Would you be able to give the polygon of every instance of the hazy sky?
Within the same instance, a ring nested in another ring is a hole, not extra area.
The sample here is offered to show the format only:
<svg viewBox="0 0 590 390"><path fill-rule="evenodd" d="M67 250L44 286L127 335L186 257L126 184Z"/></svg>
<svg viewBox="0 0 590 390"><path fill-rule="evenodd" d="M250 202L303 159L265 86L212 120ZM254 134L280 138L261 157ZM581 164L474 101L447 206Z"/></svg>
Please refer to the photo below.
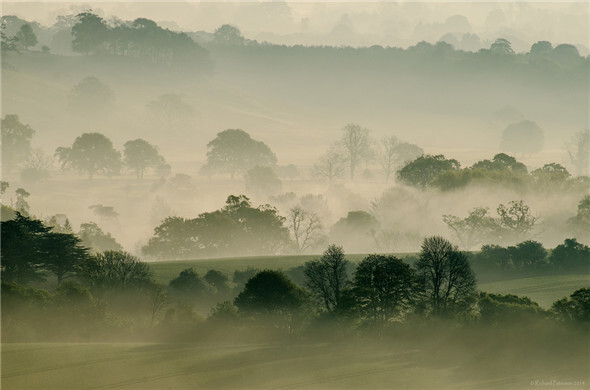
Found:
<svg viewBox="0 0 590 390"><path fill-rule="evenodd" d="M538 40L548 40L555 44L570 43L577 45L583 55L588 55L590 23L590 4L585 1L563 2L478 2L472 1L444 2L440 1L422 2L413 1L391 2L338 2L334 1L308 2L299 1L273 2L242 1L238 2L166 2L159 1L139 2L106 2L102 1L86 2L17 2L3 1L2 15L15 14L28 20L34 19L45 25L53 24L57 15L72 14L89 8L106 17L114 16L126 20L132 20L139 16L150 18L171 29L212 31L223 23L230 23L239 27L247 38L284 43L349 44L355 46L378 44L405 47L421 40L436 41L447 32L478 34L484 45L500 37L512 38L514 47L518 50L525 50Z"/></svg>

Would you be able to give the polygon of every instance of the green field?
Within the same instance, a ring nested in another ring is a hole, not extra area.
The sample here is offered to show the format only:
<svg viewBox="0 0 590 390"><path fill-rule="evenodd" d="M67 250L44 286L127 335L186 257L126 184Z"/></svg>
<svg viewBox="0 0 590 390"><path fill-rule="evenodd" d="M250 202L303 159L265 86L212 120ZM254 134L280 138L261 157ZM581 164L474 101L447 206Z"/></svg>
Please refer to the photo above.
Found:
<svg viewBox="0 0 590 390"><path fill-rule="evenodd" d="M479 285L480 290L492 293L511 294L522 296L527 296L544 308L549 308L553 302L564 297L568 296L576 290L585 287L590 287L590 274L583 275L565 275L543 276L516 279L489 283L484 283Z"/></svg>
<svg viewBox="0 0 590 390"><path fill-rule="evenodd" d="M185 344L3 344L2 349L2 390L71 389L349 389L529 389L531 381L540 380L585 381L588 358L578 349L571 350L575 354L566 358L538 352L524 360L526 351L502 353L459 345L451 347L438 343L428 349L396 343L386 345L365 343L343 345L313 344L208 346ZM565 389L577 387L561 386Z"/></svg>
<svg viewBox="0 0 590 390"><path fill-rule="evenodd" d="M267 256L245 257L193 260L161 261L149 263L150 267L154 272L156 281L166 284L171 280L177 277L182 270L191 267L201 274L213 269L231 274L235 270L244 270L250 267L262 270L265 269L271 269L284 270L302 265L307 261L318 257L321 255L283 255L279 256ZM346 256L349 261L358 262L363 259L366 255L362 254L351 254ZM407 254L397 254L398 257L403 257Z"/></svg>

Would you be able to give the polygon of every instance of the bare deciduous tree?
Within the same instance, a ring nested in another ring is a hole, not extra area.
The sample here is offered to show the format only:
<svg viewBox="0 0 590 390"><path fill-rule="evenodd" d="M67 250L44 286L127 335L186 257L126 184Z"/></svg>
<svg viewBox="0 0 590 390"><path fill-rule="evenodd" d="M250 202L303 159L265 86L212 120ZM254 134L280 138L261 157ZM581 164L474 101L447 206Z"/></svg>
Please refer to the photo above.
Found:
<svg viewBox="0 0 590 390"><path fill-rule="evenodd" d="M306 250L317 245L325 238L322 232L322 226L319 217L315 213L305 210L298 206L290 209L288 217L288 224L296 246L297 253L302 253Z"/></svg>
<svg viewBox="0 0 590 390"><path fill-rule="evenodd" d="M344 134L340 141L346 160L348 163L350 174L350 178L354 180L355 171L360 162L370 154L370 148L371 142L368 129L363 128L357 124L351 123L347 125L343 129Z"/></svg>
<svg viewBox="0 0 590 390"><path fill-rule="evenodd" d="M334 179L340 177L344 171L345 167L345 158L332 147L325 155L321 157L318 164L314 165L313 172L315 177L327 179L330 183Z"/></svg>
<svg viewBox="0 0 590 390"><path fill-rule="evenodd" d="M382 138L381 143L381 149L377 152L376 157L377 161L381 167L386 177L386 182L388 182L390 177L392 173L394 173L397 166L397 153L396 148L400 143L397 137L392 136Z"/></svg>

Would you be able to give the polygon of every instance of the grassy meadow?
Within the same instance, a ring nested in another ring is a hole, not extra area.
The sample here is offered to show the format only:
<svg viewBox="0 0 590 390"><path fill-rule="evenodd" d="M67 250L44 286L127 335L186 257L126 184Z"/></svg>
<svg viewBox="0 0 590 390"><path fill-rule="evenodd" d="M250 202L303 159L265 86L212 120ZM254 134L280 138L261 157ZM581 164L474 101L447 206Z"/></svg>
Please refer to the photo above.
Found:
<svg viewBox="0 0 590 390"><path fill-rule="evenodd" d="M107 344L9 344L2 347L2 388L6 390L67 389L243 389L395 389L529 389L541 381L588 382L584 375L588 362L588 356L580 346L569 345L552 356L542 347L531 348L541 353L532 355L508 344L509 340L480 340L485 349L464 342L457 343L453 335L445 334L441 338L427 337L420 341L398 341L390 343L359 342L342 345L315 343L306 344L254 345L138 344L129 343ZM558 346L561 341L553 340L548 343ZM585 388L573 385L559 388ZM568 358L563 360L563 353L568 353ZM496 353L503 348L505 353Z"/></svg>

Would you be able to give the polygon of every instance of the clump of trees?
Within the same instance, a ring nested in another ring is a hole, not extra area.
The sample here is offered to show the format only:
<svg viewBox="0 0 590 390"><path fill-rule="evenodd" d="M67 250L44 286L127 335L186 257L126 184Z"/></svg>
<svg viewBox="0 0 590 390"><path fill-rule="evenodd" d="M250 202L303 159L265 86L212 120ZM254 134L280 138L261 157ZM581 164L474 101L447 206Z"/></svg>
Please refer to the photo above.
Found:
<svg viewBox="0 0 590 390"><path fill-rule="evenodd" d="M496 209L497 217L489 216L489 209L485 207L477 207L468 213L468 216L462 219L453 215L443 215L443 220L448 227L457 237L463 247L469 249L476 245L492 242L515 242L531 235L539 217L532 214L529 206L525 204L521 199L517 201L510 201L508 205L500 204Z"/></svg>
<svg viewBox="0 0 590 390"><path fill-rule="evenodd" d="M72 38L72 50L87 55L102 55L138 58L157 64L174 65L191 63L193 67L208 69L208 52L184 33L171 31L158 26L156 22L145 18L138 18L131 22L120 21L110 25L101 17L89 10L76 15L77 21L71 28Z"/></svg>
<svg viewBox="0 0 590 390"><path fill-rule="evenodd" d="M429 186L441 175L447 172L459 170L460 164L457 160L451 159L446 159L444 155L423 155L408 163L401 168L397 173L397 179L406 184L422 188L425 188Z"/></svg>
<svg viewBox="0 0 590 390"><path fill-rule="evenodd" d="M503 153L498 153L491 160L485 159L477 162L470 167L461 168L459 163L453 159L448 159L442 155L432 156L426 155L409 162L397 172L397 178L405 184L419 188L435 188L446 191L462 188L472 185L502 186L521 190L528 187L538 191L546 191L550 189L566 189L580 187L587 187L583 178L573 178L564 166L556 163L549 163L529 173L527 167L513 157Z"/></svg>
<svg viewBox="0 0 590 390"><path fill-rule="evenodd" d="M123 159L121 152L115 149L111 139L100 133L85 133L75 139L71 147L57 147L55 154L63 168L71 168L88 175L89 181L97 174L103 174L109 177L120 174L121 170L124 166L135 172L137 179L143 179L145 171L151 169L158 174L170 167L159 153L157 147L142 139L129 140L124 144Z"/></svg>
<svg viewBox="0 0 590 390"><path fill-rule="evenodd" d="M471 260L476 270L482 274L498 275L527 274L573 272L586 271L590 265L590 248L573 238L568 238L561 244L549 251L539 242L531 240L527 240L514 245L505 247L494 244L483 245L480 251L474 254Z"/></svg>
<svg viewBox="0 0 590 390"><path fill-rule="evenodd" d="M289 231L285 225L285 218L279 215L277 209L268 205L253 207L248 197L243 195L237 196L230 195L227 199L225 206L219 210L203 213L193 219L186 219L179 217L168 217L154 231L155 235L142 250L143 255L159 258L182 258L229 255L238 253L242 255L267 254L276 254L285 251L291 244Z"/></svg>
<svg viewBox="0 0 590 390"><path fill-rule="evenodd" d="M393 135L383 138L377 145L370 134L370 130L355 123L349 123L342 130L342 138L335 142L313 167L313 175L319 178L326 179L330 182L342 176L344 172L348 171L350 180L354 180L362 163L366 167L371 163L376 163L383 173L387 182L391 175L403 164L423 154L423 150L418 146L401 141ZM362 175L366 179L372 176L371 172L366 168Z"/></svg>
<svg viewBox="0 0 590 390"><path fill-rule="evenodd" d="M113 146L112 142L106 137L99 133L85 133L75 139L71 147L59 147L56 151L56 155L63 167L61 168L70 167L88 175L89 181L98 173L102 173L110 177L119 173L122 165L121 158L121 154Z"/></svg>

